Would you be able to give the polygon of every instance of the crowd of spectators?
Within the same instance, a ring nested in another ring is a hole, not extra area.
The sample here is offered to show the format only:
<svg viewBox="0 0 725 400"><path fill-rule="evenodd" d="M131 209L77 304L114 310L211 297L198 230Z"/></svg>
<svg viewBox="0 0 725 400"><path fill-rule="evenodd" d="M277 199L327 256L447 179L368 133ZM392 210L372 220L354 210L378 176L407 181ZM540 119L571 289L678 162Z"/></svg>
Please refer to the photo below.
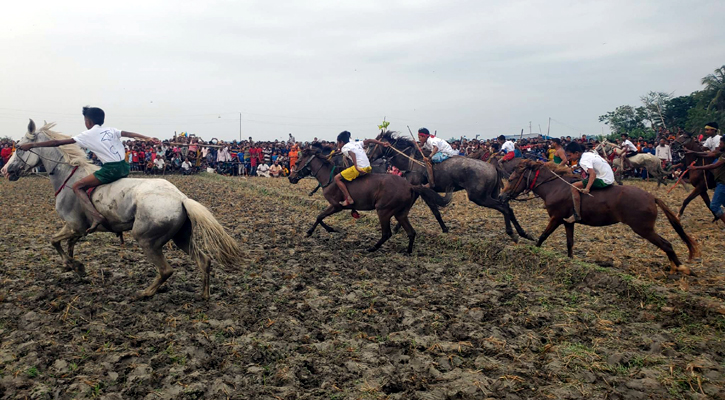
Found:
<svg viewBox="0 0 725 400"><path fill-rule="evenodd" d="M133 171L146 174L193 174L204 171L233 176L287 177L297 161L301 149L311 143L298 143L291 133L286 141L254 142L252 138L242 141L225 141L214 138L207 141L193 135L175 135L157 145L148 142L126 141L126 159ZM588 149L593 150L600 142L600 137L584 135L580 137L568 137L554 138L541 136L530 138L501 137L492 139L468 139L464 138L450 141L452 146L460 155L487 160L493 155L514 152L513 156L549 161L555 160L555 143L563 147L572 142L578 142ZM654 139L647 140L642 137L630 139L638 152L653 154L661 160L665 168L671 168L674 174L684 169L678 155L670 150L670 144L681 131L675 133L661 128ZM14 150L15 143L5 138L0 144L0 167L9 159ZM100 164L93 153L88 153L89 158L92 162ZM632 171L633 174L646 176L646 171ZM322 145L333 147L333 143L321 141ZM612 144L621 145L621 139ZM316 137L312 143L319 143Z"/></svg>

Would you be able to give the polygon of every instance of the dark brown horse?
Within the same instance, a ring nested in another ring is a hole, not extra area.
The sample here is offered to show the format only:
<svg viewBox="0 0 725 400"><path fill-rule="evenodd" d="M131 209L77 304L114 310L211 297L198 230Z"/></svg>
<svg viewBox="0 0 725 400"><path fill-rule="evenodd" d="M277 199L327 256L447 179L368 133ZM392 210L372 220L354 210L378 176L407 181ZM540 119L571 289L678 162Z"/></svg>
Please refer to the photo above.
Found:
<svg viewBox="0 0 725 400"><path fill-rule="evenodd" d="M658 213L657 206L661 208L671 225L688 247L690 260L699 253L697 244L684 230L678 219L662 200L635 186L612 186L604 189L593 191L591 196L581 196L581 223L590 226L607 226L622 222L631 227L634 232L651 242L666 253L671 265L670 273L674 273L679 270L684 274L690 275L690 270L680 262L670 243L654 231ZM543 199L550 218L547 226L535 245L540 246L563 222L566 230L568 256L572 257L574 230L574 224L564 222L564 218L569 217L573 211L571 188L564 180L571 182L579 179L564 166L528 160L523 160L509 178L509 182L502 195L504 201L511 199L526 191L532 191Z"/></svg>
<svg viewBox="0 0 725 400"><path fill-rule="evenodd" d="M450 191L466 190L469 200L480 206L498 210L503 216L507 234L517 243L519 236L533 240L521 227L508 204L499 200L499 194L502 187L501 174L494 166L486 162L476 159L458 156L454 156L438 164L434 164L435 184L434 190L440 193ZM414 185L427 183L426 168L420 164L422 157L414 142L410 139L388 131L380 134L377 140L389 143L396 151L391 148L375 145L367 150L371 161L384 157L392 165L405 172L403 177ZM442 228L447 231L439 213L433 212ZM518 235L511 228L512 223ZM414 162L412 158L419 162Z"/></svg>
<svg viewBox="0 0 725 400"><path fill-rule="evenodd" d="M453 194L448 193L446 197L441 196L431 189L418 186L413 186L403 178L392 174L370 174L346 183L349 192L355 202L353 205L356 210L376 210L381 225L382 235L381 239L367 251L375 251L392 236L390 221L392 217L396 218L408 235L409 241L407 252L412 253L414 241L416 234L408 218L409 211L419 196L424 197L428 205L434 207L444 207L450 203ZM323 189L323 195L330 204L323 212L318 215L314 224L307 232L307 236L311 235L319 224L330 233L336 231L323 222L324 218L346 209L353 209L353 206L343 206L339 203L345 199L336 184L331 184L335 165L320 153L319 149L307 148L302 151L294 169L290 175L289 180L292 184L296 184L301 179L307 176L312 176L317 179Z"/></svg>
<svg viewBox="0 0 725 400"><path fill-rule="evenodd" d="M716 185L712 171L692 170L687 171L689 181L694 187L691 193L684 200L677 217L681 218L687 205L698 196L702 198L709 210L710 208L710 201L708 189L713 189ZM694 162L696 166L701 166L709 164L713 162L715 158L704 158L698 157L691 153L685 152L684 149L699 152L705 151L709 153L709 149L703 146L688 132L678 136L676 140L672 143L672 150L677 152L681 155L684 165L688 166Z"/></svg>

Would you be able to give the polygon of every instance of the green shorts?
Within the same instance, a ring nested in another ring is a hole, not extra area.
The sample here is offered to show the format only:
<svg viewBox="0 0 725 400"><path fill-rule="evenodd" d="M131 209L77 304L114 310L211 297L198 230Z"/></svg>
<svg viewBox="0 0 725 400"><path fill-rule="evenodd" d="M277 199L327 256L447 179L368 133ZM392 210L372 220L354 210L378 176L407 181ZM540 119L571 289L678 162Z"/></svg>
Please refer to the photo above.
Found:
<svg viewBox="0 0 725 400"><path fill-rule="evenodd" d="M607 184L602 180L598 178L593 182L591 189L602 189L612 185L611 184ZM586 188L588 183L588 179L585 179L582 181L584 188Z"/></svg>
<svg viewBox="0 0 725 400"><path fill-rule="evenodd" d="M103 184L111 183L120 179L128 176L130 171L130 167L128 163L124 161L106 163L102 165L101 169L92 174Z"/></svg>

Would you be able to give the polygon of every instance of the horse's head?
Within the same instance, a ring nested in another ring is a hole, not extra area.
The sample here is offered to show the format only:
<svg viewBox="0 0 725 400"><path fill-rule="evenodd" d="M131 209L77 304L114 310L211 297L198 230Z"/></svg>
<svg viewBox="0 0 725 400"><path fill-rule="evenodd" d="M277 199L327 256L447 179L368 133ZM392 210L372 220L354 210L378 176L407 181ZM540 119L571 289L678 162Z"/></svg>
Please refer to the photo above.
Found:
<svg viewBox="0 0 725 400"><path fill-rule="evenodd" d="M2 175L6 176L11 181L17 181L22 174L28 172L40 164L41 160L37 153L30 151L23 151L18 148L2 169ZM28 126L28 131L20 141L18 145L35 142L38 140L38 132L36 132L36 126L33 120L31 119Z"/></svg>
<svg viewBox="0 0 725 400"><path fill-rule="evenodd" d="M529 188L529 186L537 170L538 170L544 166L543 162L531 160L523 159L516 167L510 175L506 186L499 197L501 201L505 202L516 197Z"/></svg>
<svg viewBox="0 0 725 400"><path fill-rule="evenodd" d="M290 173L288 178L291 184L296 184L303 178L307 176L311 175L310 163L317 155L321 153L320 149L315 147L308 147L300 151L299 156L294 168Z"/></svg>
<svg viewBox="0 0 725 400"><path fill-rule="evenodd" d="M366 151L367 155L371 162L384 157L388 157L390 150L384 147L377 144L371 144ZM396 140L392 138L394 132L390 131L382 131L376 138L376 140L387 143L393 144Z"/></svg>
<svg viewBox="0 0 725 400"><path fill-rule="evenodd" d="M699 150L697 144L698 144L694 139L691 133L684 132L679 135L676 138L671 144L671 149L673 153L676 153L682 157L685 154L684 149L686 148L692 150Z"/></svg>

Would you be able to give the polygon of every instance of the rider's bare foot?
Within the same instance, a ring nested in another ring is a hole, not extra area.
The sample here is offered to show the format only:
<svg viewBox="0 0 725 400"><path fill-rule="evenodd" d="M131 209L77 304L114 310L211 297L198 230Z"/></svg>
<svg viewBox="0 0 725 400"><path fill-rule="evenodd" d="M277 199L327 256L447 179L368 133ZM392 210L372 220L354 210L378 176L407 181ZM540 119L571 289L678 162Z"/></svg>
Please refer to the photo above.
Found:
<svg viewBox="0 0 725 400"><path fill-rule="evenodd" d="M563 219L564 222L569 223L573 223L578 222L581 220L578 216L578 215L575 214L571 216Z"/></svg>
<svg viewBox="0 0 725 400"><path fill-rule="evenodd" d="M354 202L352 198L348 197L345 201L339 203L344 207L346 207L351 205L355 203Z"/></svg>

